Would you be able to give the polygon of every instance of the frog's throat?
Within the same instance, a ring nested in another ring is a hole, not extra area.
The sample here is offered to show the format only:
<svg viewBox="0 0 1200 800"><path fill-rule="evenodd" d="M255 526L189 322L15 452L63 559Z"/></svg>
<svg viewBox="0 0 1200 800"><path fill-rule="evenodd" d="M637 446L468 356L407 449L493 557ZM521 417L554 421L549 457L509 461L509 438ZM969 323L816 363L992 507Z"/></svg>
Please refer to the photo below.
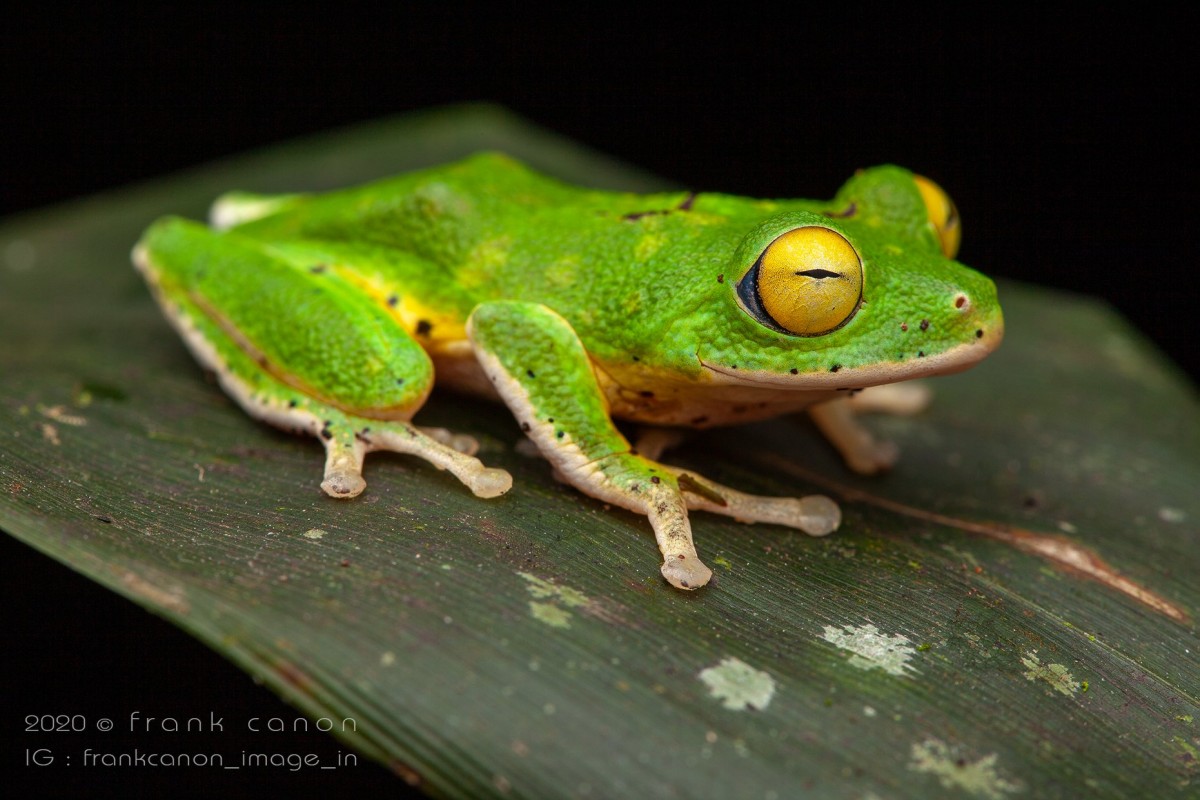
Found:
<svg viewBox="0 0 1200 800"><path fill-rule="evenodd" d="M699 362L714 383L729 385L758 385L797 389L831 389L862 388L913 379L951 374L968 369L983 359L998 347L1004 336L1003 323L996 321L982 337L956 346L942 353L892 362L886 362L860 367L843 367L836 371L811 372L795 375L731 368L708 362L698 355Z"/></svg>

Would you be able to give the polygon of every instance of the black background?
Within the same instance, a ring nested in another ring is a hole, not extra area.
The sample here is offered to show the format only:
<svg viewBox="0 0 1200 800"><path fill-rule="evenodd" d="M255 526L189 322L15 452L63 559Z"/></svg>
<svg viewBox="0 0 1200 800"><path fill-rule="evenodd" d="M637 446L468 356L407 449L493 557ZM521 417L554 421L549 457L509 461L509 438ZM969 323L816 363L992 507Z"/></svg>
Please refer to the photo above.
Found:
<svg viewBox="0 0 1200 800"><path fill-rule="evenodd" d="M890 161L932 177L953 196L965 221L961 260L987 273L1108 299L1192 377L1200 373L1196 333L1194 131L1184 121L1197 107L1184 21L1111 12L1014 14L942 11L913 4L909 16L852 10L840 15L796 5L775 13L728 5L718 14L652 12L640 7L607 6L591 17L550 15L531 7L418 9L352 19L290 8L266 12L207 7L126 15L97 11L10 20L1 34L0 213L12 213L145 179L300 135L438 104L475 100L496 101L542 125L692 188L764 196L828 197L855 168ZM213 786L235 794L258 787L360 791L395 786L387 773L370 765L326 776L224 775L191 770L156 775L22 767L24 748L40 745L20 725L26 713L126 714L135 708L181 717L214 709L230 718L296 715L229 665L173 628L3 537L5 655L18 676L5 681L5 700L17 702L0 722L9 743L4 765L55 788L170 787L177 792ZM321 736L269 742L278 752L320 750ZM179 739L144 737L132 744L168 748ZM238 747L229 734L219 746Z"/></svg>

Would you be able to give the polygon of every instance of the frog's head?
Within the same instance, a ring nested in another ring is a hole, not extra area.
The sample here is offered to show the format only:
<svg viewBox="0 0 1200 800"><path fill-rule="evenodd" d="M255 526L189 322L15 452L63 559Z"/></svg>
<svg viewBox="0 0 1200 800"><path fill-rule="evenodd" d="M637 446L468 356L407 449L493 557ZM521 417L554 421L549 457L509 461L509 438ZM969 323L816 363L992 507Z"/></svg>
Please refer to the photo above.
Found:
<svg viewBox="0 0 1200 800"><path fill-rule="evenodd" d="M899 168L886 166L862 171L846 183L824 211L779 204L783 210L761 220L747 233L722 274L713 314L690 333L705 371L717 382L808 388L860 387L964 370L994 350L1003 337L1003 322L993 282L954 260L959 240L958 215L948 197L932 182Z"/></svg>

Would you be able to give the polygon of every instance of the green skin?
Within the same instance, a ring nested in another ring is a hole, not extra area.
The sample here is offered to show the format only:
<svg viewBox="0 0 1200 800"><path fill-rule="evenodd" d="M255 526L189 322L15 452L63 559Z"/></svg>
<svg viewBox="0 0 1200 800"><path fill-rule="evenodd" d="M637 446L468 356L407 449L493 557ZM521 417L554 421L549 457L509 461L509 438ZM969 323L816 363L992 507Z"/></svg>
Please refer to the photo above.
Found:
<svg viewBox="0 0 1200 800"><path fill-rule="evenodd" d="M664 556L663 575L677 588L698 588L712 575L696 556L686 510L699 508L748 520L787 524L818 536L837 528L840 514L828 497L756 498L655 461L659 448L648 440L640 455L610 421L615 416L655 425L702 427L735 423L813 408L813 415L858 470L871 471L891 463L842 410L856 389L964 369L995 348L1004 329L992 282L944 255L938 229L910 173L894 166L860 171L829 201L764 201L717 194L625 194L579 189L542 176L503 156L485 153L460 162L322 196L226 196L213 209L217 230L176 217L156 221L135 248L134 259L170 319L194 352L247 411L274 424L320 436L327 447L325 492L343 498L362 492L362 457L375 448L412 453L454 473L480 497L497 496L512 485L508 473L479 464L470 438L409 424L435 381L502 398L562 478L593 496L649 516ZM738 285L770 244L784 232L808 226L831 228L850 242L863 264L862 300L841 326L821 336L786 334L749 305Z"/></svg>

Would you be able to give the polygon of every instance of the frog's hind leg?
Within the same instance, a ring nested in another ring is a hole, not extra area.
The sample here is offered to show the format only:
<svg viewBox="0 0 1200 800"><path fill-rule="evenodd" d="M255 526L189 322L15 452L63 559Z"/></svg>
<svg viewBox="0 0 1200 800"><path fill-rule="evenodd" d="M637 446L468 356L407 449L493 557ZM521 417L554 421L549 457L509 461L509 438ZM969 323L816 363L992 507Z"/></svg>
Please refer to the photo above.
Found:
<svg viewBox="0 0 1200 800"><path fill-rule="evenodd" d="M363 492L362 463L367 452L386 450L415 455L455 475L479 497L495 497L511 487L511 478L505 470L487 468L466 452L475 449L474 439L439 429L424 431L408 421L424 402L433 381L433 363L385 303L347 283L336 270L290 259L252 240L232 233L219 234L188 221L167 219L153 226L135 250L134 260L196 359L214 371L223 388L247 413L279 427L319 438L327 451L323 490L332 497L349 498Z"/></svg>

